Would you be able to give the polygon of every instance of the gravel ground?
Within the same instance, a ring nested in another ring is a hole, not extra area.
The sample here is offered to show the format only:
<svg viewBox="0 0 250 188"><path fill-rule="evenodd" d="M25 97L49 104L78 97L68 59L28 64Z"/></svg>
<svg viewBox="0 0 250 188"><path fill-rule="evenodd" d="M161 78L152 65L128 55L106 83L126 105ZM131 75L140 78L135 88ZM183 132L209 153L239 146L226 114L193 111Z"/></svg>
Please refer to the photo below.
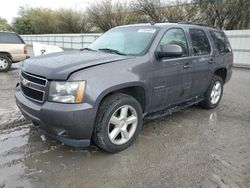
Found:
<svg viewBox="0 0 250 188"><path fill-rule="evenodd" d="M0 73L0 175L0 188L7 187L53 187L150 187L195 187L250 188L250 70L234 68L232 80L225 87L223 99L217 109L211 110L205 110L195 106L186 109L163 118L145 123L142 131L136 142L129 149L117 154L107 154L92 146L87 149L75 149L61 144L43 135L29 124L22 116L16 107L13 92L15 86L18 81L18 63L7 73Z"/></svg>

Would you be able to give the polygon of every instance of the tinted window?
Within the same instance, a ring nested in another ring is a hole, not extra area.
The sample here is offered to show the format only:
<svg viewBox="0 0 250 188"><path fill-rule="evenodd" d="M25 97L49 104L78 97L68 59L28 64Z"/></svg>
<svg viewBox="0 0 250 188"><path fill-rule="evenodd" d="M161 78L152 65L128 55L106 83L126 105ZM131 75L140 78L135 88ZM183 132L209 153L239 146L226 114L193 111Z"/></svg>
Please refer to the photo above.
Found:
<svg viewBox="0 0 250 188"><path fill-rule="evenodd" d="M0 32L0 43L15 44L24 44L23 40L17 35L14 33Z"/></svg>
<svg viewBox="0 0 250 188"><path fill-rule="evenodd" d="M231 48L228 40L226 36L223 32L215 31L210 31L210 33L212 37L214 42L217 49L220 53L227 53L231 52Z"/></svg>
<svg viewBox="0 0 250 188"><path fill-rule="evenodd" d="M170 44L175 44L181 46L183 51L183 56L187 56L188 54L188 47L187 42L184 31L183 30L179 28L174 28L176 29L171 29L166 32L160 42L157 50L160 51L162 46Z"/></svg>
<svg viewBox="0 0 250 188"><path fill-rule="evenodd" d="M193 49L194 53L194 55L198 55L209 54L211 52L211 48L207 37L204 31L199 29L190 29L190 34L192 42Z"/></svg>

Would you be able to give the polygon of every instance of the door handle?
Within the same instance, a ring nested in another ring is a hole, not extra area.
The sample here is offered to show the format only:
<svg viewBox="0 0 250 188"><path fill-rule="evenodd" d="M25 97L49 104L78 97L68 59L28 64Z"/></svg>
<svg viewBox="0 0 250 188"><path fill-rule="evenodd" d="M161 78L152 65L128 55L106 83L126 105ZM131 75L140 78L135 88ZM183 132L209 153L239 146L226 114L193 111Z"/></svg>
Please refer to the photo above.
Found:
<svg viewBox="0 0 250 188"><path fill-rule="evenodd" d="M217 63L212 59L211 59L207 62L210 64L212 64Z"/></svg>
<svg viewBox="0 0 250 188"><path fill-rule="evenodd" d="M184 65L183 68L186 69L190 68L192 66L188 63Z"/></svg>

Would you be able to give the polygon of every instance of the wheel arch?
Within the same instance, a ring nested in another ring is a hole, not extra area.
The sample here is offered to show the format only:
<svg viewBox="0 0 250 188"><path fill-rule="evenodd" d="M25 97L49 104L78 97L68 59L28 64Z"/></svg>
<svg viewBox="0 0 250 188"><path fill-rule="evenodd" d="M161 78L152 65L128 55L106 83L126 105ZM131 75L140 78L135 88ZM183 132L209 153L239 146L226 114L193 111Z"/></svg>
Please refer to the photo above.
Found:
<svg viewBox="0 0 250 188"><path fill-rule="evenodd" d="M148 99L147 92L147 90L143 83L137 82L131 82L133 83L128 83L115 86L112 87L102 92L97 99L96 105L99 107L99 106L104 99L105 101L105 98L113 94L120 93L126 94L131 96L135 98L140 104L142 108L143 112L145 111Z"/></svg>
<svg viewBox="0 0 250 188"><path fill-rule="evenodd" d="M0 55L6 55L11 59L9 60L13 61L13 59L10 53L6 52L0 51Z"/></svg>
<svg viewBox="0 0 250 188"><path fill-rule="evenodd" d="M227 69L225 68L219 68L214 71L214 75L220 76L225 84L226 80L227 74Z"/></svg>

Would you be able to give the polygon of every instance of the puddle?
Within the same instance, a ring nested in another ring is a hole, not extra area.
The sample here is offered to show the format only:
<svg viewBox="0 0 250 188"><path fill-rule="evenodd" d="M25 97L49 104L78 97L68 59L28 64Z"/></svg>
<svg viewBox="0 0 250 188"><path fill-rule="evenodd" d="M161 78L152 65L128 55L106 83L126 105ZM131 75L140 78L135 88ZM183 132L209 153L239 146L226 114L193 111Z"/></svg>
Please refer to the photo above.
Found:
<svg viewBox="0 0 250 188"><path fill-rule="evenodd" d="M19 152L21 151L16 152L15 150L22 147L28 143L29 135L29 125L25 125L27 126L15 127L17 128L8 129L1 131L0 132L0 149L1 147L0 154L0 166L4 165L5 163L9 163L13 160L17 160L22 158L24 154L25 153Z"/></svg>
<svg viewBox="0 0 250 188"><path fill-rule="evenodd" d="M30 159L38 155L45 154L52 151L56 149L61 145L55 141L48 139L42 140L41 137L42 136L37 129L33 128L30 123L25 123L25 121L20 121L16 120L12 124L12 128L8 128L0 129L0 188L13 187L23 187L27 188L32 187L30 183L32 179L34 174L38 174L42 172L35 169L31 169L25 165L25 160Z"/></svg>
<svg viewBox="0 0 250 188"><path fill-rule="evenodd" d="M21 125L23 126L18 126L8 129L0 129L0 183L0 187L27 187L27 188L31 187L31 186L28 181L22 178L21 176L23 175L26 168L22 163L25 157L25 153L27 152L27 148L26 150L25 147L28 143L29 136L29 132L30 130L29 125Z"/></svg>
<svg viewBox="0 0 250 188"><path fill-rule="evenodd" d="M25 165L21 164L16 164L18 165L13 165L7 168L1 168L0 166L0 187L3 188L12 188L16 187L21 188L21 187L26 188L30 188L32 187L28 179L25 178L24 179L23 174L25 174L26 169Z"/></svg>

